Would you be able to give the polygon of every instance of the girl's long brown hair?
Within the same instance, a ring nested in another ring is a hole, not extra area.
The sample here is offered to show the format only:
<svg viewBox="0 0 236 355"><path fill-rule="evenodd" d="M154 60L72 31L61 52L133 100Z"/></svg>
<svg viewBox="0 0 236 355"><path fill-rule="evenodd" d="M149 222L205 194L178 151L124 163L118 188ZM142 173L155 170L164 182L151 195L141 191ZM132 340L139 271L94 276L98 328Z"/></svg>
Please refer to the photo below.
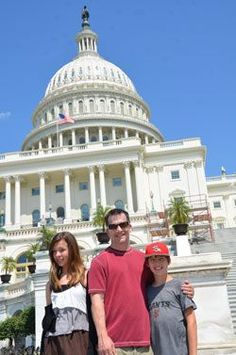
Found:
<svg viewBox="0 0 236 355"><path fill-rule="evenodd" d="M67 285L72 286L84 280L85 272L85 268L80 254L79 247L75 238L74 235L69 232L60 232L55 235L52 240L50 244L49 250L49 254L51 262L50 275L50 282L52 289L58 290L61 289L60 281L60 277L62 272L62 268L55 262L53 255L53 251L55 244L61 240L65 240L68 246L69 255L68 262L68 277L69 281Z"/></svg>

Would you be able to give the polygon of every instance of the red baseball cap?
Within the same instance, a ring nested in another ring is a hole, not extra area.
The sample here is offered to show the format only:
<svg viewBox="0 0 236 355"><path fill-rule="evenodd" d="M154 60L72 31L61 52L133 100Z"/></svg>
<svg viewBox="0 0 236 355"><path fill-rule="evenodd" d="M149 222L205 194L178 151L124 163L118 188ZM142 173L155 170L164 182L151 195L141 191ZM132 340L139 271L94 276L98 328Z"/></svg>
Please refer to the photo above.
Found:
<svg viewBox="0 0 236 355"><path fill-rule="evenodd" d="M153 242L155 243L148 244L146 247L145 253L145 257L149 257L155 255L166 256L170 257L170 254L168 246L166 244L159 242Z"/></svg>

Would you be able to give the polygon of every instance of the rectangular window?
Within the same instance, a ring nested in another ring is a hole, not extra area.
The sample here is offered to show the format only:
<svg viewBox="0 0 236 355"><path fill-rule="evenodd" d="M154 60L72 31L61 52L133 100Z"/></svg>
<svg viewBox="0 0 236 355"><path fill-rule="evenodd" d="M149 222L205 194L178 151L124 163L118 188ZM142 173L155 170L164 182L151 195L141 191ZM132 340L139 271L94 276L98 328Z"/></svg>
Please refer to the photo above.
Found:
<svg viewBox="0 0 236 355"><path fill-rule="evenodd" d="M213 207L216 208L221 208L221 202L219 201L214 201L213 203Z"/></svg>
<svg viewBox="0 0 236 355"><path fill-rule="evenodd" d="M32 188L32 196L36 196L40 195L40 191L39 187L35 187L37 188Z"/></svg>
<svg viewBox="0 0 236 355"><path fill-rule="evenodd" d="M122 186L122 181L120 177L116 177L112 179L112 183L114 187L121 186Z"/></svg>
<svg viewBox="0 0 236 355"><path fill-rule="evenodd" d="M88 190L88 182L80 182L79 185L79 190Z"/></svg>
<svg viewBox="0 0 236 355"><path fill-rule="evenodd" d="M175 170L171 171L171 178L172 180L176 180L180 179L180 177L179 170Z"/></svg>
<svg viewBox="0 0 236 355"><path fill-rule="evenodd" d="M56 193L60 193L64 192L64 185L56 185Z"/></svg>
<svg viewBox="0 0 236 355"><path fill-rule="evenodd" d="M0 200L5 200L5 191L1 192L0 193Z"/></svg>

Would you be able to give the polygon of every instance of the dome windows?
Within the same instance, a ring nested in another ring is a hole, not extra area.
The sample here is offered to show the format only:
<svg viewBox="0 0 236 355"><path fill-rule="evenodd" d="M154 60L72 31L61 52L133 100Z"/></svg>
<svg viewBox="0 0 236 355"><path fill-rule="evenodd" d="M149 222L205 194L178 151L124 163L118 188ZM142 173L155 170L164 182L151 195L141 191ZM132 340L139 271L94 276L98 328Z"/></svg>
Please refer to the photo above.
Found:
<svg viewBox="0 0 236 355"><path fill-rule="evenodd" d="M84 111L84 107L83 102L81 99L79 102L79 114L82 114Z"/></svg>
<svg viewBox="0 0 236 355"><path fill-rule="evenodd" d="M111 113L115 113L115 102L116 101L112 100L110 102Z"/></svg>
<svg viewBox="0 0 236 355"><path fill-rule="evenodd" d="M95 100L91 99L89 101L89 111L90 113L94 113L95 111L95 106L94 101Z"/></svg>

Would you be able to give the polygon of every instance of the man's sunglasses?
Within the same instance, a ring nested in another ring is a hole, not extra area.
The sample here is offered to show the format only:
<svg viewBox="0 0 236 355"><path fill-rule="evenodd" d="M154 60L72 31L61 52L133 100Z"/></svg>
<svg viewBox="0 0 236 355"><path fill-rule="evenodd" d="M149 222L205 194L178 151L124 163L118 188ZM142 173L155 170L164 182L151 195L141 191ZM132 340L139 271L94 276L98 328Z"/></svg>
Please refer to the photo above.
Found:
<svg viewBox="0 0 236 355"><path fill-rule="evenodd" d="M118 227L118 226L122 229L124 229L128 227L130 223L128 221L124 221L126 222L122 222L117 224L110 224L108 225L108 229L112 230L116 230Z"/></svg>

